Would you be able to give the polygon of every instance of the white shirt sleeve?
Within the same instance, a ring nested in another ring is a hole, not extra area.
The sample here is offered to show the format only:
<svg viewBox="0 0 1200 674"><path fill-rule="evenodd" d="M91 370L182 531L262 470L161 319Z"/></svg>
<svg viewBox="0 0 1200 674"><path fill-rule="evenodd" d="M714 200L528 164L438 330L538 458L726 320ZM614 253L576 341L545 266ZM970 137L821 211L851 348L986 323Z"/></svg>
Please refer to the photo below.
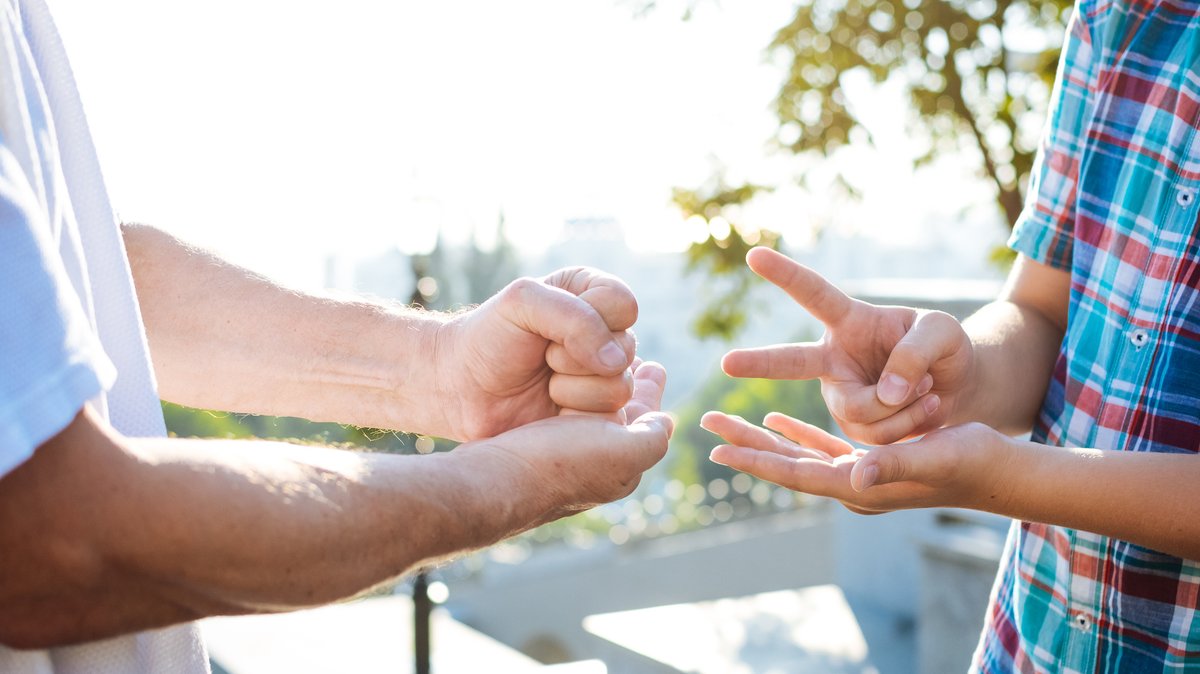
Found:
<svg viewBox="0 0 1200 674"><path fill-rule="evenodd" d="M113 386L117 372L101 348L93 326L62 262L61 246L23 169L0 137L0 477L30 457L38 446L62 430L89 400Z"/></svg>

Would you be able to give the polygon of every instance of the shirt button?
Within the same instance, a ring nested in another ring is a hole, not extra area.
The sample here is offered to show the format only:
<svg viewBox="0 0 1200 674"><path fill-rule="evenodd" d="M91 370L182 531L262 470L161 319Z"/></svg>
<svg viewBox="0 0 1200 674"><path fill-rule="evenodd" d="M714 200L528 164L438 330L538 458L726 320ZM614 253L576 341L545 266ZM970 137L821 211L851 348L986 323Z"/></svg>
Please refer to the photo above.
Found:
<svg viewBox="0 0 1200 674"><path fill-rule="evenodd" d="M1185 208L1192 204L1196 197L1196 194L1194 190L1185 188L1177 191L1176 200L1178 205Z"/></svg>
<svg viewBox="0 0 1200 674"><path fill-rule="evenodd" d="M1082 631L1088 631L1091 627L1091 619L1085 614L1076 614L1075 621L1075 626Z"/></svg>
<svg viewBox="0 0 1200 674"><path fill-rule="evenodd" d="M1140 349L1148 343L1150 338L1148 332L1143 329L1135 329L1130 334L1130 340L1137 349Z"/></svg>

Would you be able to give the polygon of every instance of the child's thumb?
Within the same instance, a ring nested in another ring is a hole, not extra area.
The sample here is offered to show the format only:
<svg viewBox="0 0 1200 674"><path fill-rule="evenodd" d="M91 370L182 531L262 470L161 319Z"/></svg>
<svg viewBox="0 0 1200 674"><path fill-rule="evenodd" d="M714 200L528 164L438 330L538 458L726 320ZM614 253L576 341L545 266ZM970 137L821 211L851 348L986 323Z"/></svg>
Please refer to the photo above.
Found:
<svg viewBox="0 0 1200 674"><path fill-rule="evenodd" d="M856 491L861 492L873 486L903 481L911 479L912 467L909 457L904 456L896 445L873 448L856 462L852 469L850 479L851 485Z"/></svg>

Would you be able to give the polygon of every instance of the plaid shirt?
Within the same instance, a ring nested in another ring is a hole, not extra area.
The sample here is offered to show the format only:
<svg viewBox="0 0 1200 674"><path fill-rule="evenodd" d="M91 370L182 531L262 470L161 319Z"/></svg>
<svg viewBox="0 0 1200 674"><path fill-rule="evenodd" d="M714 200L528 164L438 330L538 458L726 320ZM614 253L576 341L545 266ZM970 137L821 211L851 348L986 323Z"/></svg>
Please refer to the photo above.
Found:
<svg viewBox="0 0 1200 674"><path fill-rule="evenodd" d="M1034 171L1026 208L1009 244L1017 251L1072 274L1068 327L1032 439L1046 444L1142 452L1196 453L1200 447L1200 235L1197 230L1200 176L1200 5L1182 0L1079 0L1063 52L1049 123ZM982 672L1200 672L1200 564L1115 539L1056 526L1017 521L1011 531L973 669Z"/></svg>

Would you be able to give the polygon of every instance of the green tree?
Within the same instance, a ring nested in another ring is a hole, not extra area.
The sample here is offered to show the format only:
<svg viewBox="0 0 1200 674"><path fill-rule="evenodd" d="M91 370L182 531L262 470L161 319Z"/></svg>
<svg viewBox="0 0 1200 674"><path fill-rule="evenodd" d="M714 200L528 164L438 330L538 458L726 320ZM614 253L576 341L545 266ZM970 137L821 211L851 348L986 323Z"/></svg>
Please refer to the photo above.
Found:
<svg viewBox="0 0 1200 674"><path fill-rule="evenodd" d="M779 125L774 141L784 152L828 158L854 139L872 140L846 86L854 75L863 74L876 85L892 80L904 83L910 104L905 113L910 136L923 142L923 152L913 159L919 166L941 155L970 150L963 155L977 157L980 176L994 187L996 205L1010 228L1019 214L1052 84L1062 35L1072 6L1071 0L800 0L790 21L778 30L765 51L774 60L784 64L786 74L773 103ZM741 264L726 271L726 262L739 243L710 239L688 251L694 266L707 266L711 273L745 279L738 284L748 286L755 279ZM739 309L717 300L697 323L703 332L729 338L745 320ZM708 187L676 190L675 201L688 213L687 203L703 202L713 191ZM747 185L749 198L761 188ZM692 0L685 11L692 13L698 1ZM732 194L742 194L737 187L725 187ZM763 232L749 232L750 237L764 238ZM643 8L654 7L654 1L640 3ZM745 242L747 232L733 232Z"/></svg>
<svg viewBox="0 0 1200 674"><path fill-rule="evenodd" d="M777 32L768 50L788 62L787 73L774 104L780 125L777 140L791 152L829 155L848 142L856 128L865 130L844 86L848 72L865 72L875 84L897 77L904 81L911 103L908 118L910 134L926 143L918 162L967 148L978 151L981 175L995 187L996 202L1011 227L1022 206L1021 187L1027 181L1053 80L1061 38L1072 3L1068 0L809 0L798 4L793 19Z"/></svg>
<svg viewBox="0 0 1200 674"><path fill-rule="evenodd" d="M693 324L693 332L702 337L730 337L742 328L747 318L746 301L756 276L745 273L744 255L754 246L779 247L779 235L767 230L745 228L738 220L734 211L767 187L750 184L729 186L721 175L711 179L710 184L695 190L676 188L672 200L687 218L702 218L710 225L707 237L702 241L694 243L688 248L686 271L690 274L701 271L713 298Z"/></svg>

